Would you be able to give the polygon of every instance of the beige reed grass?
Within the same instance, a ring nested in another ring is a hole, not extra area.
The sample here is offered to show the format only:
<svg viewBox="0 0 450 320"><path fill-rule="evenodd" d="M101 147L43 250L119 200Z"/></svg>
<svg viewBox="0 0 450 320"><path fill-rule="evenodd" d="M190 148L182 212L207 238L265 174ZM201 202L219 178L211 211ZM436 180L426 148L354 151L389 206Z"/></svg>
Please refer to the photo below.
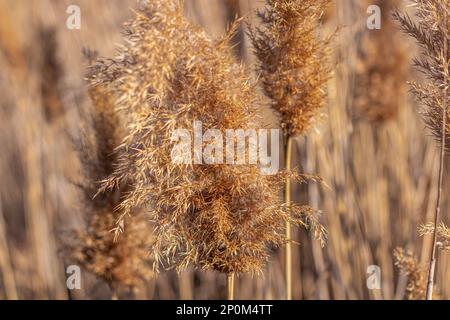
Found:
<svg viewBox="0 0 450 320"><path fill-rule="evenodd" d="M422 300L426 298L427 292L427 269L421 266L419 262L412 252L405 250L402 248L396 248L394 251L395 266L407 277L406 294L406 298L409 300ZM436 299L441 297L434 286L434 295Z"/></svg>
<svg viewBox="0 0 450 320"><path fill-rule="evenodd" d="M352 71L357 64L353 58L360 45L358 34L367 19L366 6L362 8L363 0L335 1L326 28L334 29L335 25L345 25L335 43L336 76L329 83L329 103L324 110L329 120L323 122L319 132L311 131L306 139L297 139L294 144L294 161L298 149L306 171L319 173L332 189L323 189L314 184L299 188L293 183L292 199L307 199L312 206L324 209L323 222L329 231L327 250L321 250L319 243L309 240L309 235L293 229L293 237L301 242L301 246L293 246L293 298L301 296L305 299L396 299L409 298L409 277L400 276L393 264L392 248L399 246L413 250L424 273L423 282L426 291L428 253L434 228L433 216L437 190L436 143L425 134L413 100L398 101L397 87L361 88L361 98L367 89L374 104L383 103L387 108L395 107L397 102L404 105L393 118L387 110L390 121L378 125L352 118L357 82ZM0 300L14 297L30 299L67 299L63 257L54 249L61 246L60 227L81 228L78 222L91 213L80 208L80 196L66 180L76 181L80 171L73 163L72 146L66 135L68 129L75 133L85 130L77 114L89 105L83 79L85 66L79 53L84 45L95 48L108 57L113 55L115 44L120 42L120 24L131 15L128 8L135 6L136 0L77 0L83 11L83 26L80 32L68 32L63 22L49 19L53 12L65 13L66 1L39 0L33 2L31 11L29 1L0 0L1 12L8 12L0 22L1 141L0 164L3 182L0 189L4 220L3 228L6 241L0 242ZM44 51L42 40L35 31L41 28L41 20L55 31L56 52L63 76L59 81L65 112L49 121L41 114L41 77L42 63L34 60ZM274 256L264 269L265 277L240 275L235 282L235 298L284 299L284 261ZM383 19L383 29L366 32L370 38L380 42L367 48L368 65L379 67L368 80L374 87L379 74L390 83L401 83L402 79L396 80L399 65L409 61L390 62L400 45L408 42L404 37L391 43L383 38L392 36ZM223 290L226 276L214 272L189 269L189 288L194 299L219 299L228 297ZM196 13L194 19L203 24L209 33L220 35L228 18L223 15L224 0L186 0L186 6ZM175 272L169 272L149 281L141 281L145 288L139 298L146 299L179 299ZM71 293L70 298L105 299L109 296L101 277L89 275L83 278L82 290ZM450 298L450 286L443 285L450 275L450 256L439 250L436 269L437 286L444 300ZM372 264L378 264L382 270L383 290L368 290L366 284L366 267ZM442 222L449 216L445 214L450 203L449 175L445 174L442 198ZM241 0L241 14L246 15L263 1ZM23 174L36 168L45 172L41 179L30 180ZM28 194L38 194L43 199L45 206L35 202L26 205ZM427 235L424 239L417 237L417 225L426 221ZM33 246L32 233L40 235L39 246ZM26 149L40 150L40 156L32 157ZM24 134L28 127L40 128L31 135ZM437 244L441 250L445 239L439 234ZM364 77L369 68L362 68L357 78ZM129 233L133 220L126 225L124 237ZM373 0L371 4L392 2L388 0ZM364 101L363 106L371 107L372 102ZM380 64L380 56L389 59ZM437 109L437 119L441 118L441 110ZM19 79L16 86L11 77Z"/></svg>
<svg viewBox="0 0 450 320"><path fill-rule="evenodd" d="M272 106L280 115L285 138L285 164L286 170L291 170L293 138L305 134L310 127L315 125L322 116L321 111L326 98L325 87L331 73L329 62L329 44L331 38L325 39L321 38L317 35L323 14L331 1L327 0L312 1L282 0L281 1L267 0L265 10L258 13L263 26L256 28L250 27L250 36L259 62L258 70L265 93L272 101ZM285 262L286 300L292 299L292 242L291 225L287 221L285 233L288 241L286 247ZM289 207L291 202L291 180L287 178L285 184L285 202Z"/></svg>
<svg viewBox="0 0 450 320"><path fill-rule="evenodd" d="M228 300L234 300L235 292L235 275L234 273L231 273L227 274L227 296Z"/></svg>
<svg viewBox="0 0 450 320"><path fill-rule="evenodd" d="M353 65L355 76L354 82L353 113L356 118L365 120L376 126L397 118L407 92L406 83L409 69L408 58L408 49L403 36L392 17L392 9L401 8L401 0L365 0L358 1L357 8L363 13L371 5L378 5L381 10L381 30L368 30L365 23L359 23L360 29L355 36L357 44L357 59Z"/></svg>
<svg viewBox="0 0 450 320"><path fill-rule="evenodd" d="M305 181L306 177L287 172L274 175L262 175L257 164L231 165L227 164L205 165L201 163L181 164L173 161L172 154L175 144L172 133L181 127L193 134L195 120L202 121L204 130L213 128L219 130L257 128L255 85L250 79L249 72L235 60L230 40L237 27L236 22L224 37L213 40L200 28L187 21L177 0L143 3L126 27L126 42L115 59L100 59L93 67L92 86L104 86L114 94L113 103L118 111L130 115L125 138L117 150L118 160L112 173L104 182L100 192L109 192L124 184L129 191L123 195L117 208L122 213L117 222L116 235L120 237L133 212L140 209L148 211L154 230L155 243L150 247L155 256L155 268L174 269L180 272L192 265L203 270L213 270L229 275L229 296L233 298L234 276L240 273L259 273L270 256L270 247L282 245L285 241L282 231L286 222L301 224L311 229L320 241L324 240L325 230L318 222L315 212L308 206L286 206L278 195L287 176Z"/></svg>
<svg viewBox="0 0 450 320"><path fill-rule="evenodd" d="M422 85L412 81L412 90L418 101L424 105L423 116L426 123L440 143L440 156L437 186L438 190L435 207L434 226L438 226L440 221L444 164L445 154L449 136L448 117L448 97L447 92L450 80L449 73L449 56L448 47L450 22L448 18L450 14L450 1L446 0L413 0L416 11L416 15L419 20L418 24L413 22L407 14L394 13L394 17L399 21L402 29L408 34L415 38L423 50L422 59L414 59L414 63L427 77L430 84ZM432 300L435 275L438 228L434 228L430 254L426 299Z"/></svg>
<svg viewBox="0 0 450 320"><path fill-rule="evenodd" d="M119 146L125 132L121 116L116 112L112 95L105 86L94 86L88 89L91 102L91 106L81 118L81 124L85 131L80 140L75 142L81 165L81 172L78 185L83 196L82 208L86 215L86 221L87 227L83 230L77 229L72 232L67 242L66 250L68 259L75 262L89 272L104 280L110 286L112 298L119 299L124 294L138 294L144 282L148 282L155 275L152 271L152 256L148 251L152 244L152 230L142 210L137 210L132 217L133 221L121 238L115 239L111 231L115 226L117 219L121 212L116 210L120 197L128 191L126 185L120 185L115 190L96 195L101 180L106 179L112 172L118 157L114 150ZM95 58L96 53L89 51L84 52L90 60ZM89 73L88 83L94 81Z"/></svg>

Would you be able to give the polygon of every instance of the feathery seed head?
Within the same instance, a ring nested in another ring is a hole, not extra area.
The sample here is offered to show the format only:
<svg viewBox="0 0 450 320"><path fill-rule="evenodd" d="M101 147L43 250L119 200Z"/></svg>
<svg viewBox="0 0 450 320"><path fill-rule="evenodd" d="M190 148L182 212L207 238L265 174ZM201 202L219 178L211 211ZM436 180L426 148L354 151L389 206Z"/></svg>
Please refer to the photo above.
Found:
<svg viewBox="0 0 450 320"><path fill-rule="evenodd" d="M425 298L426 292L426 270L421 266L417 260L411 252L407 252L402 248L396 248L394 251L395 264L401 272L405 274L408 278L407 287L406 286L407 298L409 300L420 300Z"/></svg>
<svg viewBox="0 0 450 320"><path fill-rule="evenodd" d="M115 59L99 61L93 68L92 85L106 85L114 95L114 103L119 111L129 115L126 138L118 149L118 160L114 172L103 183L102 192L125 184L129 191L122 197L118 210L123 213L117 224L127 224L126 217L137 208L145 208L150 214L154 226L156 266L176 267L179 271L192 264L203 269L211 269L226 273L259 272L269 255L269 248L285 242L282 232L286 221L301 223L312 228L318 237L323 240L325 232L309 207L293 206L293 216L279 200L279 192L283 183L283 175L262 176L257 165L206 165L173 163L171 153L175 144L171 135L177 128L187 129L193 136L193 121L202 121L204 130L250 129L256 128L255 101L255 89L246 69L234 61L232 48L229 43L234 28L221 39L212 41L203 31L186 20L176 1L164 1L158 0L144 6L137 11L134 19L127 25L126 42Z"/></svg>
<svg viewBox="0 0 450 320"><path fill-rule="evenodd" d="M83 209L87 214L87 230L78 230L71 232L72 239L68 243L66 250L68 257L87 270L107 282L116 294L124 289L138 290L144 281L150 279L154 274L152 267L153 260L149 252L152 242L152 233L151 226L146 220L143 212L138 212L133 216L133 220L122 237L116 242L112 230L116 228L117 216L121 214L115 209L122 194L126 192L126 188L123 184L116 189L96 195L101 180L106 178L113 172L116 159L115 149L123 138L124 134L123 124L115 109L111 93L105 85L100 85L89 88L89 95L92 102L91 108L82 119L83 136L77 145L82 167L82 180L79 185L84 193ZM91 80L92 74L87 78Z"/></svg>
<svg viewBox="0 0 450 320"><path fill-rule="evenodd" d="M442 222L438 225L437 230L437 247L443 250L450 251L450 228L449 228ZM419 228L419 234L422 236L435 233L434 232L434 223L426 223L428 224L421 225Z"/></svg>
<svg viewBox="0 0 450 320"><path fill-rule="evenodd" d="M415 39L423 51L423 55L419 58L414 59L414 64L426 77L428 81L426 84L420 84L415 81L411 82L411 90L419 102L423 105L421 113L426 124L438 141L442 142L442 108L448 107L449 103L449 98L448 94L444 94L448 89L450 82L450 55L449 51L450 39L450 0L435 1L427 0L413 0L414 7L416 8L416 16L419 23L415 23L408 14L394 13L394 17L399 23L403 31ZM450 115L447 111L447 125L445 131L445 138L446 146L449 146L450 140Z"/></svg>
<svg viewBox="0 0 450 320"><path fill-rule="evenodd" d="M361 11L364 12L367 7L374 4L379 6L381 10L381 21L382 25L380 30L367 30L366 25L361 23L362 28L357 36L361 38L359 42L356 62L355 66L354 95L356 116L375 124L382 123L396 117L406 93L406 79L408 70L407 59L407 48L402 42L401 35L391 18L391 14L393 9L399 6L401 1L397 0L367 0L361 2Z"/></svg>
<svg viewBox="0 0 450 320"><path fill-rule="evenodd" d="M325 86L331 74L330 59L330 39L322 39L318 33L323 13L331 2L330 0L276 0L267 0L265 10L258 14L262 22L262 27L254 29L250 26L250 35L259 63L259 72L266 95L273 101L272 107L280 114L283 128L286 136L293 136L302 135L322 117L320 110L324 105L326 97Z"/></svg>

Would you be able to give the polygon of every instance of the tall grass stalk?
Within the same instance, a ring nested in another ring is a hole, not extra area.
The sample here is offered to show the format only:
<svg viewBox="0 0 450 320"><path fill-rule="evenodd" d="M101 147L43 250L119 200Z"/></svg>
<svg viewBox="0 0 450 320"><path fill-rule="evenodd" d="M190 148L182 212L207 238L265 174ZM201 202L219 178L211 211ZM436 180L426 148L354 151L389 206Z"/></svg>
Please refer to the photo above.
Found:
<svg viewBox="0 0 450 320"><path fill-rule="evenodd" d="M232 300L234 300L235 286L235 274L233 273L228 273L227 276L227 299L231 301Z"/></svg>
<svg viewBox="0 0 450 320"><path fill-rule="evenodd" d="M175 144L173 134L178 128L194 133L193 122L202 120L203 128L214 128L222 132L231 129L257 129L259 125L255 107L257 103L255 84L244 66L236 62L230 41L237 30L238 20L224 37L213 39L200 28L186 19L178 1L155 0L144 4L127 25L126 31L127 44L119 49L120 53L114 60L100 59L92 66L94 85L103 86L114 92L113 103L118 112L126 111L130 116L125 139L117 151L118 161L109 177L103 181L101 193L110 192L125 183L130 191L123 195L118 206L121 214L117 221L116 234L120 237L134 212L140 208L146 210L154 227L155 242L150 247L155 256L155 269L172 268L180 272L191 266L204 270L214 270L228 276L228 298L234 298L234 276L243 273L260 274L270 255L270 248L285 244L283 232L287 221L310 227L318 239L323 240L324 228L319 225L313 210L307 206L286 206L279 196L287 175L305 181L306 177L290 173L262 175L257 164L234 165L177 163L172 157Z"/></svg>
<svg viewBox="0 0 450 320"><path fill-rule="evenodd" d="M433 290L436 265L436 252L437 250L438 226L440 219L441 203L442 199L441 199L443 184L443 176L446 147L446 131L448 107L448 83L444 84L443 93L442 118L441 139L438 185L438 193L436 201L436 205L434 223L435 229L434 227L433 237L429 267L427 286L426 299L431 301L433 298ZM444 45L442 57L444 69L443 71L446 79L449 79L448 68L449 70L448 49L448 32L447 28L444 28L444 34L445 36L443 40ZM444 21L447 21L448 18L446 9L444 12Z"/></svg>
<svg viewBox="0 0 450 320"><path fill-rule="evenodd" d="M255 51L256 56L259 61L258 68L265 94L272 100L272 108L280 114L282 127L286 141L285 151L286 171L291 170L292 152L292 139L306 134L310 128L315 126L323 115L322 110L326 97L325 86L331 74L328 60L330 55L328 46L331 38L323 38L318 35L323 14L330 2L329 0L307 0L303 1L289 0L267 0L265 10L257 13L263 25L258 28L250 28L250 35ZM292 263L291 224L287 220L285 229L286 247L285 262L286 300L292 299ZM285 201L288 211L291 207L291 180L288 176L285 183Z"/></svg>
<svg viewBox="0 0 450 320"><path fill-rule="evenodd" d="M285 270L286 274L285 278L286 284L286 299L291 301L292 297L292 229L291 224L288 220L286 223L286 233L285 233L287 241L285 251ZM291 171L292 153L292 146L293 138L288 136L286 143L285 152L285 166L287 171ZM288 175L285 182L285 202L286 206L290 207L291 201L291 179Z"/></svg>
<svg viewBox="0 0 450 320"><path fill-rule="evenodd" d="M428 82L425 86L412 81L412 90L419 103L423 105L422 115L427 125L440 145L440 154L437 187L437 195L435 207L434 226L433 236L429 266L426 299L432 301L436 262L438 231L438 225L440 221L444 164L447 140L450 138L448 124L448 98L447 93L449 82L448 30L450 26L448 19L448 14L450 10L450 1L446 0L413 0L416 10L416 15L419 21L415 22L406 14L394 13L394 17L398 20L404 32L415 38L422 49L422 57L414 60L414 65L427 76Z"/></svg>

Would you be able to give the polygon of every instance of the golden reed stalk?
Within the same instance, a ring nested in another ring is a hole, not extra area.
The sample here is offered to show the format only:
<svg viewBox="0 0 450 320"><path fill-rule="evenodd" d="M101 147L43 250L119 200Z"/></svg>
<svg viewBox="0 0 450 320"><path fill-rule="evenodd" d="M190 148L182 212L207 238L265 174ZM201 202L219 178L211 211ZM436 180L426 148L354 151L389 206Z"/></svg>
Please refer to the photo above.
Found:
<svg viewBox="0 0 450 320"><path fill-rule="evenodd" d="M430 260L426 296L426 300L433 300L433 289L435 276L438 230L437 226L438 226L440 219L441 201L441 197L443 185L443 176L446 147L446 134L447 112L448 105L447 104L447 95L448 85L444 85L444 89L442 111L441 146L440 151L439 176L438 179L438 195L436 200L436 204L433 237ZM444 28L444 33L445 37L443 38L444 46L442 60L443 58L444 73L448 80L448 68L449 64L448 57L448 45L447 41L448 37L447 28ZM446 22L448 18L446 9L444 12L444 21Z"/></svg>
<svg viewBox="0 0 450 320"><path fill-rule="evenodd" d="M258 28L250 28L250 35L259 64L258 69L265 93L272 101L272 107L281 117L281 123L286 141L285 157L287 171L291 171L292 151L292 139L303 135L320 120L322 116L321 109L324 104L326 96L325 86L332 72L329 66L329 43L331 38L324 39L317 35L325 9L330 4L330 0L306 0L302 1L290 0L267 0L265 10L258 13L262 26ZM287 220L285 229L286 247L285 262L286 300L292 299L292 263L291 224ZM288 176L285 183L285 202L287 207L291 209L291 181Z"/></svg>
<svg viewBox="0 0 450 320"><path fill-rule="evenodd" d="M229 301L234 300L234 294L235 290L234 286L235 282L235 275L234 273L230 273L228 274L227 275L227 297Z"/></svg>
<svg viewBox="0 0 450 320"><path fill-rule="evenodd" d="M218 39L212 39L200 28L187 20L179 1L155 0L143 5L127 25L127 44L121 48L113 63L108 59L100 59L92 67L92 87L106 87L114 93L112 101L117 111L128 114L125 139L117 149L118 161L110 175L104 180L100 193L109 192L124 184L130 189L122 196L117 207L121 215L117 220L116 235L121 236L137 208L145 208L154 226L155 241L150 248L155 257L155 268L173 268L180 272L191 265L203 270L214 270L228 275L228 298L234 298L234 276L241 273L259 274L270 256L270 248L285 244L284 227L288 221L312 228L317 239L324 240L324 229L318 222L313 210L307 206L286 206L279 196L287 175L305 181L306 177L290 173L263 175L256 164L233 165L223 164L205 165L201 163L176 163L171 156L174 149L173 132L182 128L192 134L195 129L194 122L202 120L203 128L213 128L223 132L229 129L258 129L256 86L247 69L236 62L231 41L239 23L234 23L226 35Z"/></svg>
<svg viewBox="0 0 450 320"><path fill-rule="evenodd" d="M285 279L286 283L286 299L291 301L292 297L292 231L291 224L288 220L286 223L286 240L287 240L285 252L285 269L286 275ZM287 171L291 171L292 153L292 146L293 138L288 136L286 144L285 158L285 166ZM289 207L291 203L291 178L288 176L285 183L285 204Z"/></svg>
<svg viewBox="0 0 450 320"><path fill-rule="evenodd" d="M449 82L448 30L450 26L448 19L450 8L450 1L446 0L433 1L427 0L414 0L417 17L420 23L416 23L406 14L394 13L394 18L398 20L403 31L416 39L422 49L423 57L414 60L415 66L427 76L429 83L425 85L412 82L412 90L419 102L424 106L422 113L425 122L440 144L440 156L437 186L438 192L435 207L433 238L429 266L426 299L432 301L435 274L438 231L438 225L440 220L444 164L446 148L449 139L448 116L448 97L447 93Z"/></svg>

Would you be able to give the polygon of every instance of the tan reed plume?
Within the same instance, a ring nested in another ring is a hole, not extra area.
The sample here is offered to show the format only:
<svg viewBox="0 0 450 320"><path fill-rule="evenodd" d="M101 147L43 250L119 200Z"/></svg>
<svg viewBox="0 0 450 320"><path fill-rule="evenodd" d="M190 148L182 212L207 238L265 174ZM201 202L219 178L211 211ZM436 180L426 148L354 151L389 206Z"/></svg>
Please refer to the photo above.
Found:
<svg viewBox="0 0 450 320"><path fill-rule="evenodd" d="M441 250L450 251L450 228L446 226L442 221L441 223L439 223L437 228L436 231L437 238L436 242L436 246ZM435 233L435 228L433 223L426 223L428 224L421 225L419 228L419 233L421 236L428 235L434 235Z"/></svg>
<svg viewBox="0 0 450 320"><path fill-rule="evenodd" d="M416 16L419 22L415 23L408 15L395 12L394 17L398 20L403 31L416 39L423 52L423 57L414 59L414 65L428 78L428 82L425 86L416 82L411 82L412 90L418 101L423 105L422 115L425 122L440 143L440 158L438 182L438 193L436 201L434 225L438 225L440 221L440 214L445 151L449 136L448 92L450 75L449 68L449 54L450 4L450 0L413 0L416 11ZM426 299L432 300L436 259L437 227L433 234Z"/></svg>
<svg viewBox="0 0 450 320"><path fill-rule="evenodd" d="M237 24L222 39L212 40L199 28L186 20L178 1L158 1L143 3L126 27L126 42L115 59L101 59L94 67L93 85L106 86L114 95L116 110L130 115L125 140L117 151L119 158L112 174L105 180L101 191L114 190L117 186L125 185L130 189L122 198L118 209L123 213L117 224L116 232L119 237L123 226L128 224L127 218L137 207L149 211L154 228L155 243L152 248L156 261L154 266L184 270L189 264L205 270L210 269L227 274L232 285L234 274L259 272L269 257L270 247L284 244L283 226L288 221L311 227L319 239L324 240L325 233L311 209L305 206L292 206L292 214L277 196L287 174L262 176L257 165L226 165L180 164L173 161L171 154L176 143L171 136L176 129L187 129L193 136L194 120L202 121L203 129L216 129L223 133L226 129L245 129L256 128L255 103L255 88L245 68L234 61L233 48L229 43Z"/></svg>
<svg viewBox="0 0 450 320"><path fill-rule="evenodd" d="M281 115L281 123L285 137L285 152L286 170L291 170L291 161L293 138L304 134L322 118L321 109L325 103L326 95L325 86L331 74L329 45L331 38L323 39L318 34L322 17L327 7L332 2L329 0L267 0L265 10L258 13L263 26L254 29L249 25L251 39L259 62L257 69L266 95L272 100L272 107ZM286 273L286 297L289 301L292 297L292 245L289 241L286 247L285 263ZM289 178L285 182L285 202L289 206L291 202L291 182ZM289 221L286 225L286 238L291 241L291 226Z"/></svg>
<svg viewBox="0 0 450 320"><path fill-rule="evenodd" d="M43 98L42 105L47 121L54 121L62 115L64 111L64 107L62 99L62 90L61 85L63 72L61 64L56 54L58 52L56 36L56 30L49 28L40 28L38 36L42 44L41 53L40 70L42 78L41 89L41 93Z"/></svg>
<svg viewBox="0 0 450 320"><path fill-rule="evenodd" d="M401 34L391 17L392 10L402 5L400 0L366 0L359 3L362 13L370 5L378 5L381 10L381 30L368 30L365 23L361 23L361 30L357 35L358 39L357 54L355 66L354 93L354 101L355 115L372 123L379 124L396 117L405 98L408 69L407 56L407 47L401 38Z"/></svg>
<svg viewBox="0 0 450 320"><path fill-rule="evenodd" d="M92 107L82 120L84 135L77 145L82 164L83 178L79 184L85 196L82 204L87 216L87 230L74 230L66 250L70 259L105 281L110 286L113 298L118 298L129 291L136 294L149 279L154 275L152 271L152 258L149 252L152 242L152 231L143 211L138 211L132 216L133 222L119 239L115 239L113 231L120 213L115 209L122 194L126 192L126 186L121 186L115 190L95 196L102 180L112 173L114 164L116 160L115 148L119 145L124 133L123 126L115 110L110 92L104 86L97 86L89 89L89 93L92 103Z"/></svg>
<svg viewBox="0 0 450 320"><path fill-rule="evenodd" d="M422 267L412 252L407 251L402 248L395 248L394 253L395 265L404 275L408 277L406 288L406 298L409 300L421 300L425 299L426 295L427 285L427 272L426 268ZM439 297L439 295L434 288L435 299Z"/></svg>

